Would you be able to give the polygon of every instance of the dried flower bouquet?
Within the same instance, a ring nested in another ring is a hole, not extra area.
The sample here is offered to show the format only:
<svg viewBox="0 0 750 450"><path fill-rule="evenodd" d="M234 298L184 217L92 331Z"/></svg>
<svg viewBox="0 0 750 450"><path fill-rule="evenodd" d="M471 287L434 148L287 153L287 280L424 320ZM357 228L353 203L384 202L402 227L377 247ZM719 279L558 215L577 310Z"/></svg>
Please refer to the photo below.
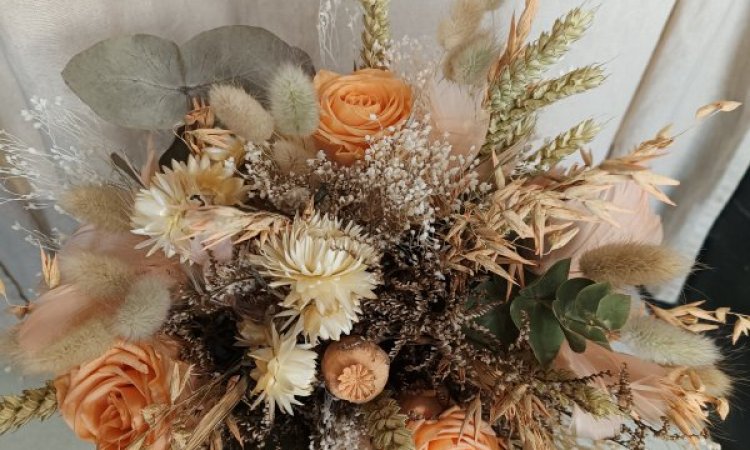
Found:
<svg viewBox="0 0 750 450"><path fill-rule="evenodd" d="M606 78L602 65L585 66L550 80L543 75L588 28L593 13L575 8L534 41L527 39L538 1L528 0L504 41L482 26L484 16L498 8L498 0L457 0L436 33L443 56L416 70L407 64L419 51L390 38L387 0L361 0L364 13L360 66L348 75L314 68L308 55L260 27L232 26L204 32L182 45L145 34L107 39L74 56L62 74L68 85L99 117L124 128L174 132L177 140L160 156L152 145L141 168L110 146L89 116L37 98L24 116L49 137L51 148L38 152L7 133L0 136L6 166L0 169L7 201L20 201L30 208L54 206L82 224L71 236L31 237L42 249L43 283L36 301L11 307L20 322L5 332L3 350L24 373L51 375L45 387L0 399L0 434L58 411L78 436L102 449L360 449L397 450L551 448L612 444L641 450L651 438L700 443L708 433L710 418L725 418L733 379L724 371L721 348L705 333L732 324L734 342L750 331L750 318L728 310L704 311L698 302L666 310L641 299L639 287L660 284L689 271L694 264L662 244L661 220L649 208L649 196L670 203L659 187L678 183L649 171L647 162L664 154L674 139L668 127L624 156L594 163L587 148L600 126L588 119L535 147L532 138L538 111L554 102L598 86ZM699 109L698 118L737 108L736 102L722 101ZM582 163L562 163L577 154Z"/></svg>

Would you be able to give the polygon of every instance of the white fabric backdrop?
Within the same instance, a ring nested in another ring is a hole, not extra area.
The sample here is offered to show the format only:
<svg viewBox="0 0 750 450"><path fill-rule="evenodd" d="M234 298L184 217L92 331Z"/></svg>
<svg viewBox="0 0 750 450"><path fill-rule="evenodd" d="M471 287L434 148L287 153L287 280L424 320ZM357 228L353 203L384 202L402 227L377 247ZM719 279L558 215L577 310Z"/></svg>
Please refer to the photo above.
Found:
<svg viewBox="0 0 750 450"><path fill-rule="evenodd" d="M750 83L750 32L745 25L750 19L750 2L685 0L608 0L599 3L596 19L590 31L555 71L593 62L605 62L610 76L603 87L550 108L541 120L540 136L550 136L590 116L607 124L592 146L597 158L626 150L642 139L651 137L662 125L676 121L679 129L688 124L696 108L715 99L730 98L746 102ZM201 31L228 24L261 25L308 52L319 67L322 59L315 24L320 5L314 0L65 0L0 0L0 126L42 149L40 138L18 115L32 95L51 98L61 95L66 103L78 102L58 75L66 62L76 53L102 39L121 34L149 33L182 42ZM721 116L679 138L674 154L658 163L658 170L686 181L674 195L680 206L663 212L669 242L689 255L695 255L710 227L750 162L750 113L742 110L732 115ZM16 220L28 228L50 229L60 219L40 214L33 216L17 205L0 209L0 261L24 288L33 287L39 271L35 249L22 241L23 235L9 230ZM430 36L451 0L392 0L393 35ZM62 450L86 447L56 425L33 426L17 434L0 437L0 448L10 450L51 447ZM358 44L358 25L348 26L358 10L354 0L338 0L341 4L335 17L339 28L333 36L335 61L325 58L327 68L350 69ZM532 35L550 27L556 18L583 0L543 0ZM491 21L501 36L505 34L511 11L521 9L521 0L507 0ZM24 380L11 371L0 377L0 392L14 392L36 380ZM120 144L135 156L144 151L141 141L123 140ZM679 285L659 293L662 299L674 300ZM7 274L0 271L12 298L19 298ZM0 325L12 323L7 317Z"/></svg>

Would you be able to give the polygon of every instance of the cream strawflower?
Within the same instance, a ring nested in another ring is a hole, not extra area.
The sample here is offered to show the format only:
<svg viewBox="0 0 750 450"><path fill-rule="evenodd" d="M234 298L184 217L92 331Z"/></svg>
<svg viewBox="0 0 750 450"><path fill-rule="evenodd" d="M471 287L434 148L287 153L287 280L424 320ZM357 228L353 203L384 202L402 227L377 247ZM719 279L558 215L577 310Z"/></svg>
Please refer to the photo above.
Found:
<svg viewBox="0 0 750 450"><path fill-rule="evenodd" d="M296 329L313 342L317 342L319 338L338 340L342 334L348 334L361 312L360 305L361 299L372 299L376 297L373 291L377 283L377 277L367 269L376 263L377 256L374 248L363 240L360 227L350 224L342 229L340 221L316 215L307 221L299 218L281 235L271 238L260 250L260 255L254 258L254 262L263 268L263 274L274 279L272 286L289 286L290 291L281 305L289 309L279 315L297 318Z"/></svg>
<svg viewBox="0 0 750 450"><path fill-rule="evenodd" d="M250 376L257 382L252 394L259 394L253 406L254 407L264 400L267 404L272 418L277 405L282 412L293 415L292 405L302 405L295 397L302 397L309 396L313 390L313 383L315 379L317 353L311 350L312 344L297 344L295 334L281 335L272 326L271 331L271 342L269 347L263 347L254 351L249 355L256 361L256 368L251 371Z"/></svg>
<svg viewBox="0 0 750 450"><path fill-rule="evenodd" d="M247 192L242 179L234 176L234 167L224 163L212 163L208 156L198 158L191 156L186 163L173 161L171 169L165 167L163 173L156 173L148 189L142 189L136 197L132 219L133 233L150 237L140 247L152 246L149 255L162 248L169 258L178 253L184 262L190 253L190 237L193 233L185 219L186 212L208 205L232 205L242 203Z"/></svg>

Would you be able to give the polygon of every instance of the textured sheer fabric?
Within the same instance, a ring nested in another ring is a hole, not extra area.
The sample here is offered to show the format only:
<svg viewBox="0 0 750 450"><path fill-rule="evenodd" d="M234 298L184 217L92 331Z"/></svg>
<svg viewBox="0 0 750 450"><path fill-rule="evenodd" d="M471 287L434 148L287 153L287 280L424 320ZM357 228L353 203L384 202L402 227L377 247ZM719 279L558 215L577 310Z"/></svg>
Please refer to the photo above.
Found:
<svg viewBox="0 0 750 450"><path fill-rule="evenodd" d="M590 116L606 124L592 146L597 159L627 150L640 140L651 137L662 125L676 121L678 131L691 124L694 109L713 100L724 98L748 101L750 67L748 63L750 3L738 1L666 0L610 0L599 3L597 17L590 31L553 73L592 62L605 62L610 76L603 87L553 106L543 115L539 136L551 136ZM125 34L148 33L183 42L199 32L223 25L243 24L264 26L310 54L317 66L344 71L352 67L358 48L358 6L355 0L136 0L2 0L0 23L0 126L38 148L45 148L39 134L20 119L19 110L29 107L28 98L34 95L48 98L61 97L66 104L77 105L77 100L61 80L60 71L73 55L104 38ZM720 116L680 137L672 155L657 163L658 169L685 182L673 196L680 206L663 210L667 241L690 256L696 255L708 230L750 162L749 112L743 109L731 115ZM56 226L71 226L57 215L37 211L33 214L18 205L4 205L0 211L0 275L5 280L11 298L19 298L14 280L23 291L34 287L39 270L35 249L22 241L24 234L10 230L15 221L27 228L48 231ZM439 19L446 11L451 0L391 0L394 36L407 34L430 45ZM11 450L50 447L60 449L87 448L58 427L32 427L16 435L0 437L0 448ZM543 0L532 35L551 26L555 18L579 4L581 0ZM522 8L521 0L506 0L492 19L493 28L504 36L512 11ZM144 137L129 134L117 143L136 159L146 151ZM0 391L18 389L18 375L10 374L0 378ZM662 300L675 300L680 283L657 293ZM321 37L316 24L319 13L330 26ZM12 322L5 317L0 324Z"/></svg>

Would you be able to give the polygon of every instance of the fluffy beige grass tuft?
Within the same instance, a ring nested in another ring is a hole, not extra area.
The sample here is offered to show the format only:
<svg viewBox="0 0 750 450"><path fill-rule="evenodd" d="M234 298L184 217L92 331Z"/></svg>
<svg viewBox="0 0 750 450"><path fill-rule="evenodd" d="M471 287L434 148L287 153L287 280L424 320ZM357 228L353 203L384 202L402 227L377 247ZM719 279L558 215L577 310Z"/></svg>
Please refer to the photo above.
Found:
<svg viewBox="0 0 750 450"><path fill-rule="evenodd" d="M91 224L102 230L115 232L130 231L130 218L134 201L134 196L132 192L113 185L82 185L72 187L61 194L58 203L61 208L81 223Z"/></svg>
<svg viewBox="0 0 750 450"><path fill-rule="evenodd" d="M100 299L122 299L128 293L135 271L125 262L119 259L89 252L82 251L69 254L60 259L60 270L63 282L67 284L74 284L91 298Z"/></svg>
<svg viewBox="0 0 750 450"><path fill-rule="evenodd" d="M118 309L113 319L112 330L120 337L127 340L136 341L148 338L157 332L166 318L171 304L171 299L168 281L158 276L145 276L135 281L125 299Z"/></svg>
<svg viewBox="0 0 750 450"><path fill-rule="evenodd" d="M217 118L229 129L249 141L259 143L269 140L274 133L274 122L272 117L254 97L241 88L228 85L214 85L209 92L209 102Z"/></svg>
<svg viewBox="0 0 750 450"><path fill-rule="evenodd" d="M655 285L666 282L689 272L691 268L691 264L688 260L667 247L658 245L631 243L617 243L605 245L589 251L582 255L580 261L580 267L585 276L598 281L606 281L616 286L634 285Z"/></svg>
<svg viewBox="0 0 750 450"><path fill-rule="evenodd" d="M636 356L659 364L673 366L712 366L721 360L722 356L719 348L712 339L703 335L690 332L679 328L651 316L643 316L630 319L620 332L620 341L627 345Z"/></svg>

